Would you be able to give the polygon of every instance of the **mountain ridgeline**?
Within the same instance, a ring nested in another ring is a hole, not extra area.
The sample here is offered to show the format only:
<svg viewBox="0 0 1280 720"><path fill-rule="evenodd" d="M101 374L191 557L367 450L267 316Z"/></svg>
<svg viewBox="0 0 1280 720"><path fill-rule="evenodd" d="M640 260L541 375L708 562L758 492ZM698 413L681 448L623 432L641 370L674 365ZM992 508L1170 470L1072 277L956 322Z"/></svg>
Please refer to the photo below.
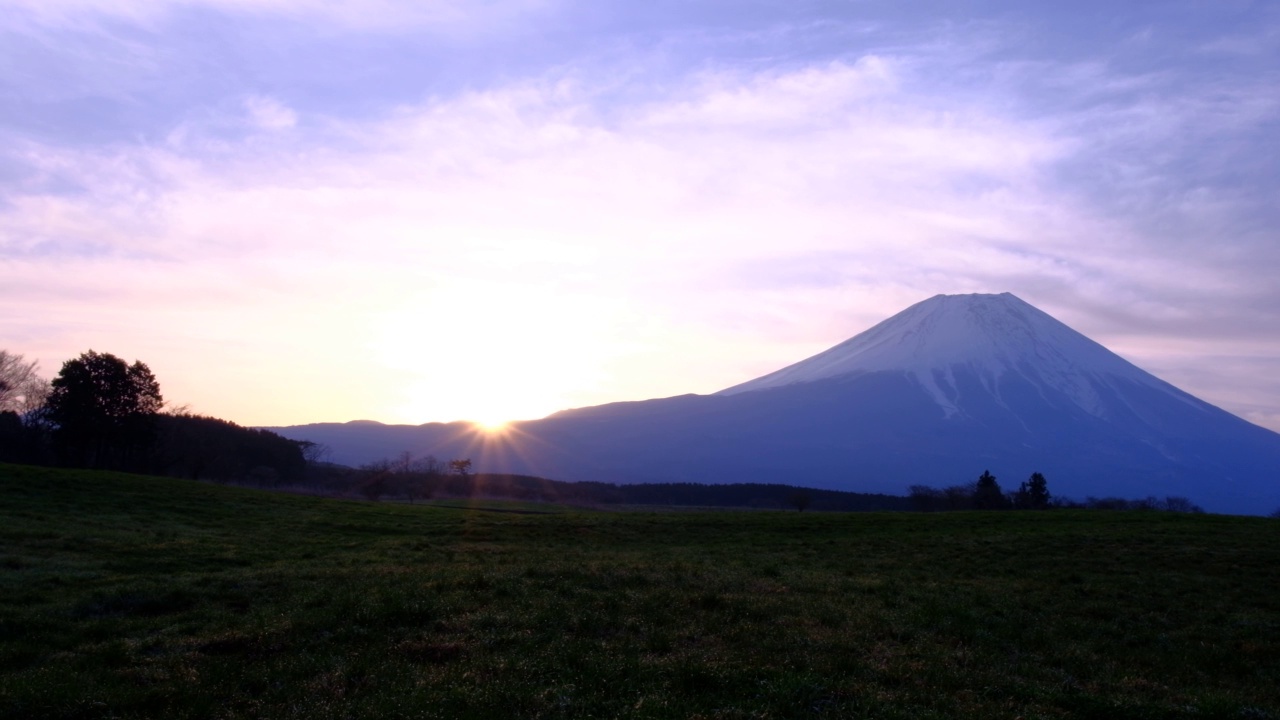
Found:
<svg viewBox="0 0 1280 720"><path fill-rule="evenodd" d="M568 410L538 420L515 423L503 434L486 434L465 423L389 426L367 421L274 428L283 436L328 444L336 462L356 464L400 453L472 458L478 470L610 483L778 483L865 493L904 494L911 485L943 486L967 482L984 467L1012 480L1038 471L1049 477L1058 496L1107 497L1184 496L1215 512L1264 513L1280 505L1280 436L1198 399L1140 369L1015 296L1008 294L935 296L822 353L762 377L707 396L689 395Z"/></svg>

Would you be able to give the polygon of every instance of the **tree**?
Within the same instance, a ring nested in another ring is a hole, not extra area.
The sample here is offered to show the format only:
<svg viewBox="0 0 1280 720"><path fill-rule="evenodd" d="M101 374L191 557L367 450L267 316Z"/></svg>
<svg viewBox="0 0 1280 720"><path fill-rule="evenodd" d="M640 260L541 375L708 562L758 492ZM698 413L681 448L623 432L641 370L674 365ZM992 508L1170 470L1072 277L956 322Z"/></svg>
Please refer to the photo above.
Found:
<svg viewBox="0 0 1280 720"><path fill-rule="evenodd" d="M49 393L49 382L36 374L37 361L26 362L23 356L0 349L0 461L33 464L42 464L50 461L49 427L45 419L44 405Z"/></svg>
<svg viewBox="0 0 1280 720"><path fill-rule="evenodd" d="M427 486L425 477L416 471L420 464L409 451L404 451L391 462L391 468L396 477L398 487L411 505L419 497L431 497L431 489ZM434 457L431 461L434 465Z"/></svg>
<svg viewBox="0 0 1280 720"><path fill-rule="evenodd" d="M415 459L412 464L409 483L412 492L425 499L430 499L435 493L445 475L445 464L440 461L433 455L427 455L426 457ZM410 496L410 503L414 498ZM411 491L407 489L406 495Z"/></svg>
<svg viewBox="0 0 1280 720"><path fill-rule="evenodd" d="M397 474L409 474L413 468L414 459L412 453L406 450L396 457L392 462L392 470Z"/></svg>
<svg viewBox="0 0 1280 720"><path fill-rule="evenodd" d="M472 463L471 459L455 459L448 462L452 472L464 480L468 479L471 473Z"/></svg>
<svg viewBox="0 0 1280 720"><path fill-rule="evenodd" d="M1003 509L1007 507L1007 503L996 479L989 471L985 470L974 487L973 504L976 509Z"/></svg>
<svg viewBox="0 0 1280 720"><path fill-rule="evenodd" d="M944 491L923 485L913 485L908 488L909 496L913 509L923 512L928 512L947 509L947 499Z"/></svg>
<svg viewBox="0 0 1280 720"><path fill-rule="evenodd" d="M944 488L942 492L945 500L945 507L949 510L966 510L974 508L975 488L975 484L971 483L964 485L955 485Z"/></svg>
<svg viewBox="0 0 1280 720"><path fill-rule="evenodd" d="M310 466L322 464L332 451L328 445L307 440L298 440L294 441L299 448L306 464Z"/></svg>
<svg viewBox="0 0 1280 720"><path fill-rule="evenodd" d="M445 474L445 465L433 455L427 455L427 456L413 460L413 472L424 475L431 479L438 479Z"/></svg>
<svg viewBox="0 0 1280 720"><path fill-rule="evenodd" d="M138 470L144 469L148 452L155 436L155 419L163 404L158 383L149 368L138 360L131 367L115 355L90 351L64 363L60 372L51 384L52 390L46 402L47 417L54 427L54 443L64 463L85 467Z"/></svg>
<svg viewBox="0 0 1280 720"><path fill-rule="evenodd" d="M1162 504L1164 510L1169 512L1192 513L1203 513L1204 509L1195 504L1188 498L1180 496L1167 496Z"/></svg>
<svg viewBox="0 0 1280 720"><path fill-rule="evenodd" d="M232 422L185 412L165 412L155 417L156 437L152 450L149 471L174 476L219 481L247 482L259 485L295 484L304 480L307 468L302 449L299 443L263 429L244 428Z"/></svg>
<svg viewBox="0 0 1280 720"><path fill-rule="evenodd" d="M369 500L376 501L388 491L391 478L393 474L392 465L389 460L384 459L363 465L359 468L362 476L358 487L359 491Z"/></svg>
<svg viewBox="0 0 1280 720"><path fill-rule="evenodd" d="M10 353L0 349L0 412L8 411L24 416L43 405L49 393L49 383L36 373L38 361L25 362L23 355Z"/></svg>
<svg viewBox="0 0 1280 720"><path fill-rule="evenodd" d="M460 497L470 497L476 494L476 487L472 480L473 477L471 473L472 463L470 459L452 459L447 464L451 477L443 484L441 489L448 494Z"/></svg>
<svg viewBox="0 0 1280 720"><path fill-rule="evenodd" d="M1026 482L1021 483L1018 490L1013 497L1014 506L1018 509L1048 509L1052 497L1047 488L1047 481L1041 473L1035 471Z"/></svg>

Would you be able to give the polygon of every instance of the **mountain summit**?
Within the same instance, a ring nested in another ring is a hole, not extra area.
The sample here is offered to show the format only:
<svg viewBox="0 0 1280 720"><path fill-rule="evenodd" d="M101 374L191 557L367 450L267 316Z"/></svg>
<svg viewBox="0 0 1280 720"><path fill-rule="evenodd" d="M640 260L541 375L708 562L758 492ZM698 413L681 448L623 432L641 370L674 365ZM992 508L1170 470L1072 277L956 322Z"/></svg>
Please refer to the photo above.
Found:
<svg viewBox="0 0 1280 720"><path fill-rule="evenodd" d="M836 377L853 373L904 369L925 377L934 369L962 365L993 377L1032 363L1067 378L1081 373L1125 375L1134 378L1145 373L1113 353L1012 294L938 295L912 306L848 340L799 363L721 392L729 394Z"/></svg>
<svg viewBox="0 0 1280 720"><path fill-rule="evenodd" d="M1212 511L1266 513L1280 504L1280 435L1247 422L1161 381L1015 296L1005 295L940 295L921 302L822 353L772 373L708 396L689 395L568 410L540 420L516 423L503 438L478 436L462 423L403 426L310 425L279 429L286 436L329 444L336 462L359 463L408 451L420 456L471 457L479 471L525 473L558 479L615 482L785 483L851 491L903 494L913 484L941 486L970 482L988 468L1010 489L1036 471L1045 474L1055 495L1074 497L1186 497Z"/></svg>
<svg viewBox="0 0 1280 720"><path fill-rule="evenodd" d="M1178 396L1179 391L1012 294L938 295L912 306L856 336L806 360L717 393L727 395L876 372L903 372L934 399L947 417L962 411L963 400L958 390L956 373L966 373L978 380L986 391L998 394L1007 374L1070 399L1071 403L1095 416L1104 412L1105 400L1118 385L1137 384Z"/></svg>

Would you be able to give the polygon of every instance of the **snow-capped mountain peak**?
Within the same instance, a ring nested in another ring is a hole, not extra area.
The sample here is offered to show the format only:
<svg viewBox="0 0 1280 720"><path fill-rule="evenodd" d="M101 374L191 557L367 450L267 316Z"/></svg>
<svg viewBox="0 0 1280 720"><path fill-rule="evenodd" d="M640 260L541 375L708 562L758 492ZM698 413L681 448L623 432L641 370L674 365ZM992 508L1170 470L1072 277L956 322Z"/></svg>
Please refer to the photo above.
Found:
<svg viewBox="0 0 1280 720"><path fill-rule="evenodd" d="M1179 392L1011 293L994 294L937 295L912 306L848 340L810 358L754 380L720 391L723 396L870 372L897 371L909 373L949 415L960 411L953 373L960 370L975 374L994 393L1004 373L1017 373L1039 385L1048 385L1070 397L1091 415L1100 412L1098 385L1121 379L1172 392Z"/></svg>

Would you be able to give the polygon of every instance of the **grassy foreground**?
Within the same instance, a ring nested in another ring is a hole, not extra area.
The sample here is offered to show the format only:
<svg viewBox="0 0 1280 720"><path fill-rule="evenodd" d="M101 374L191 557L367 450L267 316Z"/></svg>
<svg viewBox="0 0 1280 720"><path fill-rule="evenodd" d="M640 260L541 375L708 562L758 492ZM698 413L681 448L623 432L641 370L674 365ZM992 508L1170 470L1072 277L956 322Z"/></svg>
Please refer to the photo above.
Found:
<svg viewBox="0 0 1280 720"><path fill-rule="evenodd" d="M164 479L0 465L0 718L501 718L505 717L1280 718L1280 522L1258 518L1093 512L910 514L506 512L323 500Z"/></svg>

